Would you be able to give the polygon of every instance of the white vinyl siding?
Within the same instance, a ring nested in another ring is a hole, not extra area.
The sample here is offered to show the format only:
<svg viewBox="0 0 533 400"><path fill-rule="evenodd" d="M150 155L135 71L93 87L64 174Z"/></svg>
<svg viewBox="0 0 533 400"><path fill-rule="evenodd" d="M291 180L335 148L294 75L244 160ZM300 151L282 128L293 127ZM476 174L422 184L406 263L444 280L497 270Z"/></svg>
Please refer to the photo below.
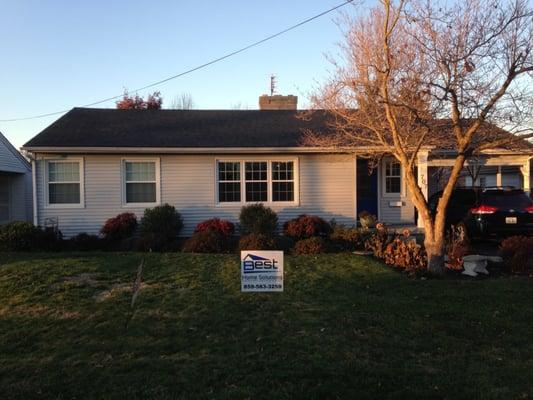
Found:
<svg viewBox="0 0 533 400"><path fill-rule="evenodd" d="M273 202L266 204L277 212L281 226L287 220L304 213L318 215L327 220L335 219L337 222L349 225L355 224L355 176L354 157L346 155L328 155L311 154L298 156L298 161L295 165L295 199L294 203L280 202ZM243 203L225 203L222 207L218 200L216 161L224 159L215 155L160 155L160 204L168 203L175 206L184 219L184 228L181 235L186 236L191 235L197 223L207 219L217 217L230 220L236 224ZM38 223L42 225L46 218L56 218L60 229L66 237L82 232L97 234L106 220L124 212L121 187L122 173L122 160L131 158L109 155L84 155L84 167L85 209L52 208L44 208L43 159L37 161L37 175ZM141 205L130 205L127 210L141 218L146 207ZM295 161L295 156L290 159L271 156L263 159L277 161ZM261 157L250 156L243 158L249 161L261 160Z"/></svg>

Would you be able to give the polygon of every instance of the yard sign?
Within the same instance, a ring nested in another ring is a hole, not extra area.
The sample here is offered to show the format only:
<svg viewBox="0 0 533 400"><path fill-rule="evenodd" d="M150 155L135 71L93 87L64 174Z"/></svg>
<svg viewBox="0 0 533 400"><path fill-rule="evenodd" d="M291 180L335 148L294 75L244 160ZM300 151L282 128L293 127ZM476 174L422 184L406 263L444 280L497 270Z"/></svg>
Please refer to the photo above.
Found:
<svg viewBox="0 0 533 400"><path fill-rule="evenodd" d="M283 292L283 251L241 250L241 292Z"/></svg>

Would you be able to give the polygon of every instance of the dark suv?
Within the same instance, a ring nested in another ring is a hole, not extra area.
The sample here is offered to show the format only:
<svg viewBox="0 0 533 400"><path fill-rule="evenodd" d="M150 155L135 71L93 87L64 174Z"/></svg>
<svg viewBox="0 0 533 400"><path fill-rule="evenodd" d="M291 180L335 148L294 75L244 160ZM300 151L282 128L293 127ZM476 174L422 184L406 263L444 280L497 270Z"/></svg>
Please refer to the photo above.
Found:
<svg viewBox="0 0 533 400"><path fill-rule="evenodd" d="M465 230L465 234L471 238L478 237L499 237L511 235L533 235L533 200L521 189L516 189L512 187L490 187L484 188L475 187L471 188L455 188L447 208L446 226L456 225ZM429 204L431 211L435 214L439 198L443 195L441 191L430 197Z"/></svg>

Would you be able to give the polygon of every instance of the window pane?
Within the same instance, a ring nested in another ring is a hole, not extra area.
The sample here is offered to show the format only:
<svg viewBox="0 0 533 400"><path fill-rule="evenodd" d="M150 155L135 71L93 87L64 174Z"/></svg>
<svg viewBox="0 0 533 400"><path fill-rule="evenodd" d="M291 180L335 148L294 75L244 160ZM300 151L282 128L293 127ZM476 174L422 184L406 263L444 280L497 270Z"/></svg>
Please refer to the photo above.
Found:
<svg viewBox="0 0 533 400"><path fill-rule="evenodd" d="M267 182L246 182L246 202L254 202L267 201L268 198L267 193Z"/></svg>
<svg viewBox="0 0 533 400"><path fill-rule="evenodd" d="M386 177L386 192L389 193L399 193L402 191L400 190L401 184L401 178L399 177Z"/></svg>
<svg viewBox="0 0 533 400"><path fill-rule="evenodd" d="M272 195L273 197L272 201L294 201L294 182L273 182L272 187L273 185L273 191Z"/></svg>
<svg viewBox="0 0 533 400"><path fill-rule="evenodd" d="M293 162L272 162L272 180L293 180Z"/></svg>
<svg viewBox="0 0 533 400"><path fill-rule="evenodd" d="M131 181L137 182L141 181L148 182L156 180L155 175L155 162L126 162L126 181L130 182Z"/></svg>
<svg viewBox="0 0 533 400"><path fill-rule="evenodd" d="M80 187L79 183L53 183L49 185L49 204L80 204Z"/></svg>
<svg viewBox="0 0 533 400"><path fill-rule="evenodd" d="M49 182L79 182L80 178L79 167L79 162L48 162L48 176Z"/></svg>
<svg viewBox="0 0 533 400"><path fill-rule="evenodd" d="M249 181L267 180L267 162L246 162L245 165L246 176L246 180Z"/></svg>
<svg viewBox="0 0 533 400"><path fill-rule="evenodd" d="M219 162L218 167L219 165L219 181L236 181L240 180L240 163L236 162Z"/></svg>
<svg viewBox="0 0 533 400"><path fill-rule="evenodd" d="M219 182L219 202L241 202L241 187L239 182L235 182L229 183Z"/></svg>
<svg viewBox="0 0 533 400"><path fill-rule="evenodd" d="M126 183L126 203L152 203L156 202L156 183Z"/></svg>

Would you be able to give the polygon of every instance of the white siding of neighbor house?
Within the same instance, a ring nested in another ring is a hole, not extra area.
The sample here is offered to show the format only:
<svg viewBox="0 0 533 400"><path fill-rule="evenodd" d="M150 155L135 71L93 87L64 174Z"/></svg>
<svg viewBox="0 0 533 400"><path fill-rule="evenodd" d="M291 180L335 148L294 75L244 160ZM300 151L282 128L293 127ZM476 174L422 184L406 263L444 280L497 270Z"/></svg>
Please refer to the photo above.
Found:
<svg viewBox="0 0 533 400"><path fill-rule="evenodd" d="M29 170L28 166L21 160L19 156L15 154L16 150L12 147L4 136L0 134L0 171L7 172L23 173L27 173Z"/></svg>
<svg viewBox="0 0 533 400"><path fill-rule="evenodd" d="M0 187L0 190L7 190L9 197L9 217L8 221L32 221L32 187L31 174L11 173L0 172L0 185L4 186L6 187Z"/></svg>
<svg viewBox="0 0 533 400"><path fill-rule="evenodd" d="M139 219L143 215L144 207L122 206L121 161L124 155L82 155L84 166L84 206L80 208L46 208L44 194L44 161L40 155L36 172L38 224L43 226L48 218L57 219L59 228L66 237L82 232L97 234L106 220L124 212L134 212ZM165 155L155 156L151 155L139 158L160 158L161 203L171 204L181 213L185 224L182 235L190 235L197 223L209 218L218 217L237 222L241 204L233 205L217 205L215 193L216 159L243 159L252 160L267 159L276 160L277 156L243 156L233 157L210 155ZM355 162L353 156L308 154L295 156L285 155L277 159L297 158L299 163L299 205L266 204L277 212L281 223L302 213L315 214L329 220L334 218L338 222L350 225L355 224Z"/></svg>
<svg viewBox="0 0 533 400"><path fill-rule="evenodd" d="M378 182L379 188L378 192L379 220L389 224L402 224L411 225L415 223L415 208L405 181L404 171L402 169L402 188L400 194L385 194L384 181L384 161L380 168Z"/></svg>

